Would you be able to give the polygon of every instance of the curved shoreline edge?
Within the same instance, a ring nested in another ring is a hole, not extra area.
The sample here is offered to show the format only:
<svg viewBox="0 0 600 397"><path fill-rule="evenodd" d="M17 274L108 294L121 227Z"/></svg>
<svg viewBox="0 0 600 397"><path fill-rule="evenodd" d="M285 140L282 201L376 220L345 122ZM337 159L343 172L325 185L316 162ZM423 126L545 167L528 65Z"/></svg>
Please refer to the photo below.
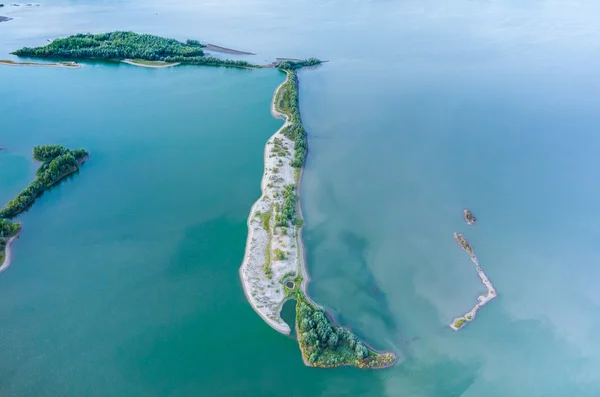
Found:
<svg viewBox="0 0 600 397"><path fill-rule="evenodd" d="M293 134L285 129L302 128L298 109L278 109L285 101L285 96L294 94L297 102L297 76L295 70L282 69L286 74L286 78L275 91L271 105L271 114L276 118L284 120L284 124L267 140L264 153L264 171L261 182L261 197L252 205L247 222L248 232L244 257L239 270L244 292L249 303L267 324L277 331L287 335L291 332L290 326L280 317L283 304L289 300L296 300L296 331L303 362L308 366L329 368L343 366L377 369L394 365L398 359L394 353L377 351L357 338L347 329L337 326L323 308L310 299L306 292L310 278L306 267L306 253L302 237L302 211L298 195L304 170L304 164L297 169L292 165L296 155ZM308 332L307 328L300 329L300 322L308 318L301 313L301 305L317 317L321 314L327 319L322 320L333 334L340 338L339 344L330 349L325 347L315 355L315 342L308 342L305 338ZM282 220L283 216L293 203L295 215ZM355 345L357 350L362 349L362 358L354 356ZM289 206L280 211L284 205ZM289 196L293 197L290 203Z"/></svg>
<svg viewBox="0 0 600 397"><path fill-rule="evenodd" d="M5 253L4 260L2 264L0 264L0 273L1 273L9 267L11 263L12 252L12 248L11 247L15 239L19 237L21 230L18 231L16 235L12 237L7 241L4 252Z"/></svg>
<svg viewBox="0 0 600 397"><path fill-rule="evenodd" d="M291 330L288 324L279 317L285 299L285 295L277 296L280 304L278 309L276 318L260 309L264 308L253 293L251 281L258 278L262 275L262 271L263 263L257 262L261 259L266 262L266 257L253 258L252 255L253 248L266 250L267 246L268 236L262 236L269 233L264 228L260 228L253 227L258 209L264 207L263 201L266 201L268 179L270 175L267 169L268 163L268 153L269 145L290 123L287 116L281 113L276 110L275 102L280 91L288 81L290 75L286 73L286 79L276 88L271 105L271 113L274 118L283 119L284 123L268 140L264 150L264 172L261 181L261 197L252 205L247 222L248 229L248 233L245 252L243 261L239 271L245 295L252 308L260 315L267 324L277 331L287 335L290 335Z"/></svg>
<svg viewBox="0 0 600 397"><path fill-rule="evenodd" d="M31 62L17 62L9 60L0 60L0 65L10 66L17 67L24 67L28 66L33 67L53 67L58 68L77 69L81 68L81 64L74 62L61 62L53 63Z"/></svg>
<svg viewBox="0 0 600 397"><path fill-rule="evenodd" d="M177 66L181 64L180 62L175 62L171 63L163 62L161 65L158 61L153 64L147 63L142 63L138 61L130 59L125 59L121 61L121 62L129 65L141 67L152 68L165 68Z"/></svg>

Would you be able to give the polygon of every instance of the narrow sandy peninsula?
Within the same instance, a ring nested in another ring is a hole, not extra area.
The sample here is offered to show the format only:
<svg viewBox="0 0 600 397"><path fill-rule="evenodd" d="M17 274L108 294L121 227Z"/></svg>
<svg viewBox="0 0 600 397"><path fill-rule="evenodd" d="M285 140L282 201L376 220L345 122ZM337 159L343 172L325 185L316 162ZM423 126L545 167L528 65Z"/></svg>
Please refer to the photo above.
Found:
<svg viewBox="0 0 600 397"><path fill-rule="evenodd" d="M19 223L18 230L15 235L9 238L4 242L5 237L0 237L0 247L4 246L0 251L0 273L7 269L10 266L12 253L11 248L12 243L13 244L14 240L18 238L20 234L20 229L21 227Z"/></svg>
<svg viewBox="0 0 600 397"><path fill-rule="evenodd" d="M463 235L459 233L454 233L454 238L464 251L466 251L469 256L476 267L477 272L487 290L487 295L480 295L477 302L472 309L460 317L455 318L449 326L454 330L457 331L466 325L466 323L474 320L479 309L497 296L494 287L481 267L477 258L471 246ZM475 218L470 211L464 210L465 221L470 225L475 224Z"/></svg>
<svg viewBox="0 0 600 397"><path fill-rule="evenodd" d="M127 59L120 61L130 65L149 68L163 68L172 67L182 64L179 62L175 62L153 61L149 61L141 59Z"/></svg>
<svg viewBox="0 0 600 397"><path fill-rule="evenodd" d="M0 60L0 65L10 66L17 67L27 66L34 67L48 67L67 68L74 69L81 68L81 64L74 62L62 62L52 63L30 62L17 62L9 60Z"/></svg>
<svg viewBox="0 0 600 397"><path fill-rule="evenodd" d="M305 365L320 367L332 367L351 365L363 368L382 368L395 364L396 356L392 353L380 353L371 348L346 329L336 326L324 310L306 295L306 286L308 279L303 252L301 233L303 223L298 194L298 189L307 148L306 133L301 123L298 105L298 82L295 68L291 67L296 61L285 60L277 62L275 66L286 73L286 79L275 91L271 108L272 116L285 120L284 124L267 142L264 154L265 168L261 184L262 194L258 201L252 206L248 220L248 235L246 249L240 270L240 274L246 296L254 309L272 328L287 335L292 330L280 317L281 307L289 299L296 300L296 323L299 345Z"/></svg>
<svg viewBox="0 0 600 397"><path fill-rule="evenodd" d="M265 169L261 184L262 196L252 206L248 220L249 233L247 239L246 250L240 271L245 293L251 305L264 320L277 331L287 334L291 332L290 328L280 317L281 308L286 299L284 283L302 273L298 240L298 228L294 223L284 228L276 225L276 209L284 206L283 194L286 186L296 186L296 170L290 165L294 155L293 143L281 132L291 124L287 117L276 109L275 102L283 86L288 82L289 74L286 74L286 80L279 85L275 92L271 109L273 117L285 120L283 126L268 140L265 150Z"/></svg>

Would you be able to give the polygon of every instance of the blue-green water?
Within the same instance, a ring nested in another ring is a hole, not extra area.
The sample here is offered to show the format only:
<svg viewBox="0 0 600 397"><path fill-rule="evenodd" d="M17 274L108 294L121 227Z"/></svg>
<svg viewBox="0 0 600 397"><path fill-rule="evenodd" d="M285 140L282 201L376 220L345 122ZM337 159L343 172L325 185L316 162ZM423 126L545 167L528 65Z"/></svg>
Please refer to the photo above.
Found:
<svg viewBox="0 0 600 397"><path fill-rule="evenodd" d="M598 396L600 348L593 336L598 324L597 218L599 153L597 102L599 98L597 23L600 7L593 2L497 1L320 2L305 0L288 5L267 0L251 2L55 2L37 7L4 8L1 13L16 19L0 25L0 53L76 32L127 29L177 37L196 38L258 53L253 59L317 56L332 62L300 73L301 107L311 146L302 188L310 294L344 324L378 348L395 350L402 358L396 367L378 372L353 369L317 370L304 367L295 341L270 330L246 303L237 272L244 251L247 212L258 195L264 142L281 123L269 116L270 95L282 78L276 71L241 71L209 68L143 69L122 65L89 65L79 70L0 67L1 145L12 149L0 155L0 200L7 201L34 176L30 147L45 142L88 148L93 154L80 173L40 199L22 218L25 232L15 245L14 262L0 277L1 352L0 390L4 395L311 396L501 396ZM451 238L454 231L464 232L500 295L480 311L477 320L456 334L445 325L470 308L483 288L470 261ZM461 218L463 207L472 208L479 223L468 229Z"/></svg>

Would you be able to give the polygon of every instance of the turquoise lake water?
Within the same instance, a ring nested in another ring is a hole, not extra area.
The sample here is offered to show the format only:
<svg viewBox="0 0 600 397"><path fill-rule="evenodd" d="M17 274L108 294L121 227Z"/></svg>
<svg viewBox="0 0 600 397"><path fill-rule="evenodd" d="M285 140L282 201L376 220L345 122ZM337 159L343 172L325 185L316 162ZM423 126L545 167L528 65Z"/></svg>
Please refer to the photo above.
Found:
<svg viewBox="0 0 600 397"><path fill-rule="evenodd" d="M599 325L598 206L600 91L597 27L600 6L593 1L570 2L539 0L523 4L512 1L328 1L302 0L288 5L271 1L177 2L52 1L36 7L4 7L0 13L15 19L0 25L0 59L19 47L39 45L54 37L87 31L134 30L185 39L194 38L257 53L251 60L315 56L332 62L300 73L301 110L309 136L310 151L301 189L311 296L344 325L379 349L395 351L401 359L395 367L380 371L311 369L303 366L296 341L271 330L247 304L237 275L246 239L246 219L252 203L259 197L264 142L282 124L268 113L273 90L284 78L279 72L185 67L156 70L109 64L90 64L78 70L0 67L1 146L11 149L0 154L0 203L8 201L33 178L35 167L30 154L34 144L57 143L89 149L92 155L80 172L43 197L20 219L25 225L10 268L0 275L0 351L0 393L7 396L275 396L542 397L599 396L600 345L593 336ZM500 296L480 310L476 320L456 334L446 324L472 307L483 288L473 266L451 237L456 230L465 234ZM479 222L471 229L461 220L464 206L473 210Z"/></svg>

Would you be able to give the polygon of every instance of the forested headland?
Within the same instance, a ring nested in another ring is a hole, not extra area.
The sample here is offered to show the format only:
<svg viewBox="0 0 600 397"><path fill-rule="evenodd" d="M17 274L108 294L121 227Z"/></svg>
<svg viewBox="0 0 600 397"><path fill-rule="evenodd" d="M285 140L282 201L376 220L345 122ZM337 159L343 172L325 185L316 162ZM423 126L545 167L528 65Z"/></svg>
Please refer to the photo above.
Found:
<svg viewBox="0 0 600 397"><path fill-rule="evenodd" d="M11 219L17 216L32 204L36 198L40 196L63 178L77 171L89 154L83 149L71 150L65 147L58 145L36 146L33 151L33 157L43 163L36 172L36 177L29 186L19 193L19 195L0 210L0 219Z"/></svg>

